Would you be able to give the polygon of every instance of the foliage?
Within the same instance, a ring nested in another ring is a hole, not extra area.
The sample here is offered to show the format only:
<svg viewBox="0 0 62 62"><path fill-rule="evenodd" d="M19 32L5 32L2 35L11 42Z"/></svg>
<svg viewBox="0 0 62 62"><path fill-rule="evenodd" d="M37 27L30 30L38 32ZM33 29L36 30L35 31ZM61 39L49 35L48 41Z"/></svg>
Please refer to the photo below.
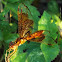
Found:
<svg viewBox="0 0 62 62"><path fill-rule="evenodd" d="M51 14L52 15L57 14L55 15L59 15L59 8L58 3L54 0L50 0L50 1L47 6L48 6L47 12Z"/></svg>
<svg viewBox="0 0 62 62"><path fill-rule="evenodd" d="M47 5L49 6L47 12L45 10L44 12L40 19L39 18L38 16L40 16L40 13L36 10L38 9L30 4L34 1L32 0L26 0L28 1L24 0L6 0L4 1L2 0L2 2L4 6L3 12L0 13L0 21L1 19L0 24L0 48L2 48L2 44L5 48L4 51L5 51L8 49L9 45L9 44L11 41L15 41L19 36L17 33L17 25L16 20L17 22L18 18L17 14L18 6L20 7L20 11L19 9L20 12L22 7L22 12L24 13L28 13L28 16L30 17L28 17L31 21L32 19L34 23L32 33L38 30L43 30L46 32L42 33L45 35L45 39L41 42L43 43L30 42L26 41L25 43L18 47L18 49L16 53L10 58L10 62L50 62L54 60L57 56L58 54L59 56L60 49L62 44L62 40L58 40L60 39L59 29L58 31L58 24L57 26L55 21L58 21L57 24L59 22L59 26L60 24L60 22L58 20L60 20L57 16L56 17L57 13L59 13L58 7L56 2L51 1L50 3L52 3L52 5L55 9L56 7L56 9L52 11L52 8L50 4ZM15 22L13 19L12 21L16 23L9 23L9 22L5 20L5 15L7 14L10 13L15 20ZM54 14L54 16L51 15ZM50 21L53 20L53 22ZM4 52L4 54L2 56L6 53ZM11 10L11 14L10 12ZM57 6L54 6L55 5Z"/></svg>
<svg viewBox="0 0 62 62"><path fill-rule="evenodd" d="M55 59L59 53L60 49L59 49L59 45L55 41L58 35L57 33L58 32L58 29L55 23L53 22L52 24L50 20L51 20L51 16L48 13L44 11L43 15L41 16L41 19L39 20L39 23L38 23L38 30L46 30L44 34L46 35L45 38L41 44L40 43L31 42L29 43L27 42L24 44L20 46L19 46L18 51L16 52L16 55L14 55L14 58L13 57L11 58L11 62L14 62L16 60L17 61L17 60L19 61L21 61L21 59L18 60L18 57L22 57L23 60L23 55L26 54L24 58L24 61L22 60L23 62L33 62L34 61L35 62L39 61L39 62L50 62ZM56 41L59 42L59 40ZM25 53L23 52L25 50ZM19 54L20 56L18 56ZM48 31L50 31L48 32ZM40 49L42 49L40 50ZM41 50L43 50L41 51ZM53 53L51 54L51 53ZM55 26L55 27L54 26ZM17 59L16 59L17 58Z"/></svg>
<svg viewBox="0 0 62 62"><path fill-rule="evenodd" d="M12 27L7 21L0 21L0 34L1 32L0 38L0 42L4 41L4 42L9 44L9 42L14 41L17 37L18 39L18 35L14 33L13 35L12 32L16 32L17 28L17 25L14 23L12 23ZM15 26L15 27L14 28L14 26Z"/></svg>
<svg viewBox="0 0 62 62"><path fill-rule="evenodd" d="M52 0L50 0L50 1L47 6L48 6L48 9L46 10L52 17L52 18L59 27L61 30L62 25L61 27L62 22L61 24L62 21L61 20L61 15L59 11L59 6L57 2L58 1Z"/></svg>
<svg viewBox="0 0 62 62"><path fill-rule="evenodd" d="M55 23L58 27L59 31L60 31L58 35L58 40L59 42L58 43L60 47L60 52L62 52L62 46L61 48L62 42L62 41L60 37L60 34L62 38L61 31L62 33L62 22L61 18L62 18L60 13L59 10L59 6L56 0L50 0L49 4L48 2L48 7L47 11L52 17L52 18L51 22L55 22ZM62 53L60 53L60 57L62 54Z"/></svg>
<svg viewBox="0 0 62 62"><path fill-rule="evenodd" d="M44 34L46 35L44 41L43 39L43 43L41 45L41 49L44 55L46 62L50 62L58 55L60 50L59 51L59 46L56 42L55 44L55 41L58 36L57 31L58 33L58 29L55 23L53 22L51 23L50 19L51 21L51 16L46 12L44 10L44 12L39 22L38 30L47 30ZM57 42L59 42L58 40ZM49 31L49 32L48 33L48 31Z"/></svg>

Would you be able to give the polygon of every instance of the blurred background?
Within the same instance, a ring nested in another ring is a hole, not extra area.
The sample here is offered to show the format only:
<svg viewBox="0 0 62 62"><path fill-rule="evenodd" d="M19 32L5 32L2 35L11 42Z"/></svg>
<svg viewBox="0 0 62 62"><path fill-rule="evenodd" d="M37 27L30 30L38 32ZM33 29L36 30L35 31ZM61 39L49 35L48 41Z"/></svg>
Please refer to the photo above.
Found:
<svg viewBox="0 0 62 62"><path fill-rule="evenodd" d="M37 7L41 15L43 14L44 10L47 10L48 8L48 4L52 5L50 6L54 5L52 6L56 5L57 2L58 6L61 16L62 18L62 0L35 0L33 3L33 5ZM52 2L50 4L50 1L54 1ZM55 10L54 6L53 9ZM55 1L56 1L56 2L55 3Z"/></svg>

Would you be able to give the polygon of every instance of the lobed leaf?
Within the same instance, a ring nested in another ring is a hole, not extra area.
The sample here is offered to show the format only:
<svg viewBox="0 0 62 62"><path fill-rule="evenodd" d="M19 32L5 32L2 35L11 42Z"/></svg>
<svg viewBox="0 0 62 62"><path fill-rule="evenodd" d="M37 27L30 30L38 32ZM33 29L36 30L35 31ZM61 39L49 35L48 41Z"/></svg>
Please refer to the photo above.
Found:
<svg viewBox="0 0 62 62"><path fill-rule="evenodd" d="M46 34L44 35L47 35L53 38L54 39L58 38L57 37L58 28L55 23L56 22L52 22L51 24L51 17L45 10L41 18L38 23L38 30L46 30ZM51 32L47 34L48 31Z"/></svg>
<svg viewBox="0 0 62 62"><path fill-rule="evenodd" d="M56 58L59 53L60 49L59 51L59 47L58 44L49 45L42 43L41 45L41 49L44 55L46 62L50 62Z"/></svg>

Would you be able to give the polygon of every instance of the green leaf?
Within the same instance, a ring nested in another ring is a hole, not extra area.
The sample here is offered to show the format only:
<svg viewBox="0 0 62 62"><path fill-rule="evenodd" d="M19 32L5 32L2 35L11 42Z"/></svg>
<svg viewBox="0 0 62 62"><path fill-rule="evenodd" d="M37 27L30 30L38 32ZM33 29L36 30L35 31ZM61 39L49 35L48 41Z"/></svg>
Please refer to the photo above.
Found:
<svg viewBox="0 0 62 62"><path fill-rule="evenodd" d="M45 11L44 10L43 14L40 19L38 23L38 30L49 30L48 23L50 26L50 22L51 16Z"/></svg>
<svg viewBox="0 0 62 62"><path fill-rule="evenodd" d="M16 20L18 20L17 11L18 11L18 7L19 3L11 4L13 3L10 4L9 2L6 6L10 11L11 9L12 15Z"/></svg>
<svg viewBox="0 0 62 62"><path fill-rule="evenodd" d="M39 20L39 17L38 16L40 16L40 13L38 12L37 8L31 5L30 5L28 1L26 1L24 4L28 7L29 10L28 11L30 12L28 13L29 16L29 13L33 16L31 16L35 22L36 21L37 22ZM34 9L34 10L33 9ZM37 18L36 18L37 17ZM36 20L35 20L36 19Z"/></svg>
<svg viewBox="0 0 62 62"><path fill-rule="evenodd" d="M57 37L58 28L55 23L56 22L52 22L51 24L51 17L45 10L41 18L38 23L38 30L46 30L46 35L47 35L51 37L54 39L58 38ZM48 30L50 32L47 34Z"/></svg>
<svg viewBox="0 0 62 62"><path fill-rule="evenodd" d="M25 42L25 43L20 46L19 45L20 52L23 52L23 50L27 50L25 51L29 53L28 54L32 51L33 51L37 50L36 51L40 50L40 43L33 42L27 43L29 42Z"/></svg>
<svg viewBox="0 0 62 62"><path fill-rule="evenodd" d="M59 17L57 15L53 15L52 18L54 22L55 20L56 24L56 25L60 26L60 22L61 24L60 20L61 21Z"/></svg>
<svg viewBox="0 0 62 62"><path fill-rule="evenodd" d="M24 59L26 57L26 59L31 52L37 51L41 51L40 48L40 42L39 44L34 42L29 42L31 43L25 42L25 43L18 47L17 52L14 56L13 54L13 58L12 56L11 59L12 61L16 59L18 57L17 61L19 59L21 58L19 57L18 56L18 55L23 56L22 54L24 50L27 50L23 53L27 53L27 57L25 56ZM21 62L23 62L22 59L21 60ZM18 62L20 62L19 60ZM25 59L25 61L26 61L26 60Z"/></svg>
<svg viewBox="0 0 62 62"><path fill-rule="evenodd" d="M54 60L57 56L58 55L60 50L59 51L59 46L57 44L49 45L42 43L41 45L41 49L45 58L46 62L50 62Z"/></svg>
<svg viewBox="0 0 62 62"><path fill-rule="evenodd" d="M9 62L25 62L27 55L27 53L19 53L17 54L13 54L15 55L11 57L11 61ZM17 58L14 58L15 57Z"/></svg>
<svg viewBox="0 0 62 62"><path fill-rule="evenodd" d="M27 50L28 54L32 51L39 51L40 49L40 43L33 42L29 42L31 43L27 44Z"/></svg>
<svg viewBox="0 0 62 62"><path fill-rule="evenodd" d="M5 34L4 36L4 40L7 44L8 43L12 41L14 41L20 36L18 34L14 34L8 33L9 34Z"/></svg>
<svg viewBox="0 0 62 62"><path fill-rule="evenodd" d="M32 51L28 56L26 60L26 62L45 62L45 59L42 52L40 51Z"/></svg>
<svg viewBox="0 0 62 62"><path fill-rule="evenodd" d="M17 14L18 6L20 4L16 3L14 4L10 3L12 4L8 3L6 6L7 8L16 14Z"/></svg>
<svg viewBox="0 0 62 62"><path fill-rule="evenodd" d="M59 53L59 47L56 43L55 45L55 41L58 35L57 32L58 32L58 28L55 23L56 22L51 22L51 17L45 10L41 18L38 23L38 30L47 30L43 33L46 35L44 40L42 41L44 41L41 45L41 49L44 55L46 62L50 62L56 58L56 57ZM50 44L52 45L47 45ZM48 31L49 31L49 32L48 33Z"/></svg>
<svg viewBox="0 0 62 62"><path fill-rule="evenodd" d="M25 62L25 61L27 57L27 52L23 53L23 49L27 47L26 46L24 43L23 45L19 46L17 50L10 59L10 62Z"/></svg>

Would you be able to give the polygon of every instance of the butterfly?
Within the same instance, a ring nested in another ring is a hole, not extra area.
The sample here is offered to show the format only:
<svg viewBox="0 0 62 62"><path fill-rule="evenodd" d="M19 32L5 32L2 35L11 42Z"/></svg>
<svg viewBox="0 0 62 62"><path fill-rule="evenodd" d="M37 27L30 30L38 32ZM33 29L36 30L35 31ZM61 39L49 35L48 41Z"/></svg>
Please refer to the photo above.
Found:
<svg viewBox="0 0 62 62"><path fill-rule="evenodd" d="M19 38L16 39L14 42L12 42L9 44L9 49L8 50L6 50L6 54L5 54L5 62L10 62L10 59L16 53L17 50L19 45L19 46L23 44L27 41L29 40L29 41L33 41L33 42L42 42L43 39L45 38L45 35L43 34L44 30L41 30L31 34L30 28L33 26L33 20L31 20L28 18L28 14L22 12L22 9L21 9L21 13L19 12L19 7L18 7L18 34L19 34ZM7 53L9 54L7 55ZM8 53L9 52L9 53Z"/></svg>

